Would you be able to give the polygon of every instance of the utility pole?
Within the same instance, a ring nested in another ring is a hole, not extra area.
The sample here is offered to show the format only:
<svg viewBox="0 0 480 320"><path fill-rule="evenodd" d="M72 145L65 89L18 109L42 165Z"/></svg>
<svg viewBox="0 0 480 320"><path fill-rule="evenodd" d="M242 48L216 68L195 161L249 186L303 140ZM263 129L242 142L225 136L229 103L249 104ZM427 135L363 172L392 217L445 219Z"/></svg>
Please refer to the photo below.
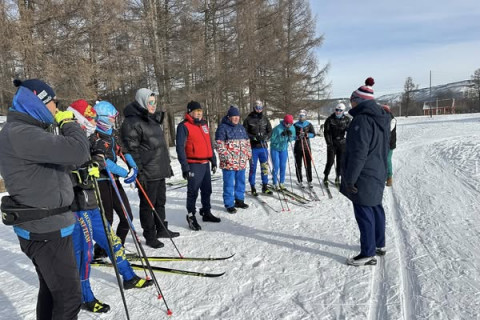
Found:
<svg viewBox="0 0 480 320"><path fill-rule="evenodd" d="M431 85L432 73L430 69L430 80L429 93L429 97L430 103L429 101L430 112L430 116L432 119L432 108L431 103L432 105L431 101L432 97L431 96Z"/></svg>

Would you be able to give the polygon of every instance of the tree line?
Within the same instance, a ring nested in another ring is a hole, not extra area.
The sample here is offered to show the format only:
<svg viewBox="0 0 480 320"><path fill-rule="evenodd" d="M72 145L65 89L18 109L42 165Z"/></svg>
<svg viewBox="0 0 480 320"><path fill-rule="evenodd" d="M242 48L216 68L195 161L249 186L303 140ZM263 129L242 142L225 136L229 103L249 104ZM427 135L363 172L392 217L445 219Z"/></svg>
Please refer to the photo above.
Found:
<svg viewBox="0 0 480 320"><path fill-rule="evenodd" d="M5 113L10 103L14 90L12 84L14 78L40 78L48 82L56 91L58 99L66 105L79 98L94 102L101 99L110 101L120 110L133 99L135 91L141 87L148 87L159 92L159 105L167 111L165 130L168 142L172 143L174 136L174 115L183 112L189 100L196 100L204 105L206 114L212 124L216 124L230 104L236 104L244 114L250 111L250 104L259 98L274 111L292 113L307 107L308 99L323 97L326 93L325 75L328 66L319 67L313 52L322 45L323 37L315 34L315 23L308 0L58 0L24 0L20 1L0 0L0 28L2 32L0 43L0 112Z"/></svg>

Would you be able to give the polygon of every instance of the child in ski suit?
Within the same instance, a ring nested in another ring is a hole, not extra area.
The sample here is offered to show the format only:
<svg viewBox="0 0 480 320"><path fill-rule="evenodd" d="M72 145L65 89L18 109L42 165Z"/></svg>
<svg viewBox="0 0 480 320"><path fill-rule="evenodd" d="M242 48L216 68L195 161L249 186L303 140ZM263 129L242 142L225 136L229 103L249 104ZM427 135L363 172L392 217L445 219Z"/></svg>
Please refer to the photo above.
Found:
<svg viewBox="0 0 480 320"><path fill-rule="evenodd" d="M303 188L302 164L306 166L305 171L306 171L307 181L309 188L313 187L312 182L312 160L311 156L312 152L310 144L310 139L315 137L315 131L313 126L307 119L307 110L300 110L298 117L298 121L294 123L294 127L296 132L296 138L294 148L294 153L296 165L296 173L298 184Z"/></svg>
<svg viewBox="0 0 480 320"><path fill-rule="evenodd" d="M90 272L90 263L93 257L93 241L109 254L110 259L112 259L100 211L96 200L94 178L100 178L99 168L104 161L105 146L102 142L91 148L93 158L99 166L94 166L94 162L88 162L72 171L72 181L74 188L74 200L71 206L77 220L72 236L77 265L79 271L82 290L82 308L95 313L104 313L110 311L110 306L96 299L92 291L89 280ZM124 277L123 289L142 288L152 285L152 280L141 279L134 272L126 258L122 242L115 234L109 223L106 227L110 235L119 273ZM66 109L73 112L77 121L89 136L95 131L97 115L93 107L84 100L77 100Z"/></svg>
<svg viewBox="0 0 480 320"><path fill-rule="evenodd" d="M272 178L275 188L285 189L284 183L285 181L286 164L288 159L288 149L290 141L295 141L295 130L293 126L293 115L287 114L281 122L273 130L271 140L270 148L273 168L272 173L273 177ZM278 173L280 174L279 179L278 178ZM278 187L277 182L279 182Z"/></svg>
<svg viewBox="0 0 480 320"><path fill-rule="evenodd" d="M268 160L268 140L270 139L272 131L272 127L266 113L263 113L263 104L261 101L257 100L254 105L253 110L244 121L243 125L250 139L252 150L252 157L250 165L249 178L252 194L257 195L255 186L257 162L260 161L262 185L262 192L266 194L272 194L272 191L268 189L268 175L269 171Z"/></svg>
<svg viewBox="0 0 480 320"><path fill-rule="evenodd" d="M223 195L224 205L229 213L235 213L237 208L247 209L248 205L244 203L245 187L245 169L252 156L250 141L248 136L243 126L239 123L240 119L240 113L238 107L231 106L228 111L227 115L223 118L215 134L216 147L220 163L220 167L223 171Z"/></svg>
<svg viewBox="0 0 480 320"><path fill-rule="evenodd" d="M126 194L118 177L128 178L129 183L134 183L138 170L136 165L130 154L125 155L130 172L116 164L118 157L117 155L121 150L116 130L113 128L118 112L110 102L104 101L100 101L94 107L98 117L97 122L96 130L89 138L91 146L101 143L105 144L106 149L105 158L106 167L111 172L130 220L133 220L132 211ZM106 169L100 171L100 176L98 183L100 190L101 198L104 208L106 217L109 223L113 226L113 211L115 210L120 221L117 227L116 234L124 245L129 229L129 223L123 211L120 200L119 200L111 182ZM105 257L106 253L95 244L95 257Z"/></svg>

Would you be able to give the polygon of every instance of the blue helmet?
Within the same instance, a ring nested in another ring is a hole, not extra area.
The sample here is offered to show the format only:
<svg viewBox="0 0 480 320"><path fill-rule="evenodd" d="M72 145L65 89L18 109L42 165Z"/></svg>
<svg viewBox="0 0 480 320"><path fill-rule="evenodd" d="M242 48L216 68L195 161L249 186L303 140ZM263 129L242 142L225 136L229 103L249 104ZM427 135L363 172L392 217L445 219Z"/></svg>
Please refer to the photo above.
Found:
<svg viewBox="0 0 480 320"><path fill-rule="evenodd" d="M95 104L94 108L96 112L98 117L97 122L97 127L103 131L107 131L112 128L115 119L118 115L118 111L116 109L110 102L106 101L101 101L96 104ZM110 120L112 119L113 121Z"/></svg>

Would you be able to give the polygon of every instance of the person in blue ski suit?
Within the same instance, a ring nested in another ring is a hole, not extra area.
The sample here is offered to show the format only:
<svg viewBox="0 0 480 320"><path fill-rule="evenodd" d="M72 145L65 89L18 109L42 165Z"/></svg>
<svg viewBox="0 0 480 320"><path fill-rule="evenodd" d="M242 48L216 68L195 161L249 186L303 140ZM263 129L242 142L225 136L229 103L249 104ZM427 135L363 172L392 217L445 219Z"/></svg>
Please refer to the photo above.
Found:
<svg viewBox="0 0 480 320"><path fill-rule="evenodd" d="M249 182L251 186L252 194L256 196L257 194L255 186L257 162L260 161L262 185L262 192L266 194L272 194L272 191L268 189L268 176L269 172L268 157L268 140L270 139L272 132L272 127L268 118L264 110L263 104L261 101L257 100L254 105L253 110L244 121L243 125L250 139L252 150L252 158L250 163Z"/></svg>
<svg viewBox="0 0 480 320"><path fill-rule="evenodd" d="M294 153L296 165L296 171L297 181L300 186L303 187L303 183L302 166L305 165L305 169L307 178L307 182L309 187L313 187L312 180L312 152L310 143L310 139L315 138L315 131L313 126L307 119L307 110L300 110L298 117L298 121L294 123L294 127L296 132L296 138L294 146Z"/></svg>
<svg viewBox="0 0 480 320"><path fill-rule="evenodd" d="M223 194L224 204L229 213L235 213L237 208L247 209L248 205L244 203L245 185L245 169L252 156L250 141L245 129L240 123L240 113L238 107L231 106L228 111L227 115L223 118L215 134L216 147L220 162L220 167L223 171Z"/></svg>
<svg viewBox="0 0 480 320"><path fill-rule="evenodd" d="M92 159L96 162L88 162L78 167L72 171L72 183L74 187L74 199L71 208L77 220L72 235L75 255L80 277L80 282L82 290L82 308L95 313L104 313L110 311L110 306L96 299L90 285L90 264L93 258L93 240L106 252L110 253L107 238L95 193L94 178L100 178L100 168L104 162L105 144L100 142L91 147ZM106 228L110 234L118 269L124 280L123 285L125 289L149 287L153 280L145 280L136 275L127 260L120 238L115 235L109 223ZM84 129L88 135L94 132L96 125L96 113L92 106L82 99L72 103L66 110L73 112L76 120ZM112 260L112 254L108 255Z"/></svg>
<svg viewBox="0 0 480 320"><path fill-rule="evenodd" d="M273 129L272 136L270 142L271 155L273 168L272 173L273 177L272 178L275 188L285 189L284 183L285 181L286 165L288 158L288 149L290 142L295 140L295 130L293 126L293 115L287 114L281 122ZM278 172L280 174L278 180ZM277 187L277 182L279 183Z"/></svg>
<svg viewBox="0 0 480 320"><path fill-rule="evenodd" d="M138 170L135 162L130 154L125 154L129 171L117 164L118 155L121 151L120 140L114 126L118 112L110 102L104 101L99 101L94 107L97 114L97 122L96 131L88 137L92 146L102 143L106 146L105 160L106 166L112 174L124 205L130 219L133 220L132 211L128 199L121 183L118 178L128 178L129 183L135 182L136 177ZM115 211L120 221L117 227L116 234L124 245L129 229L129 223L123 211L120 200L117 196L109 177L106 169L100 170L100 176L98 183L106 217L109 223L113 226L113 211ZM95 258L106 257L106 253L97 245L95 245Z"/></svg>
<svg viewBox="0 0 480 320"><path fill-rule="evenodd" d="M374 99L373 91L370 87L362 86L352 93L351 100L352 108L349 112L353 118L347 131L346 150L344 158L340 192L352 201L356 220L360 231L360 254L352 258L347 259L347 264L356 266L376 264L375 254L385 255L385 214L382 204L383 193L387 176L387 159L389 150L390 130L390 115L378 105Z"/></svg>

